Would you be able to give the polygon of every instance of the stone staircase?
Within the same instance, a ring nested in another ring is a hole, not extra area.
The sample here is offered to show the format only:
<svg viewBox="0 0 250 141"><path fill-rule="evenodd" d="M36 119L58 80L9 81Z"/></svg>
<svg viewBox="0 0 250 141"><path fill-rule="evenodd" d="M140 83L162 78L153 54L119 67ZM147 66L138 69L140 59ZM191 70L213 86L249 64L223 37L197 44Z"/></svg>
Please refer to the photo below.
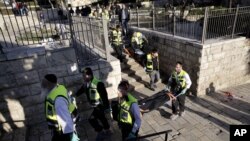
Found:
<svg viewBox="0 0 250 141"><path fill-rule="evenodd" d="M145 72L144 68L135 60L134 59L127 56L124 62L125 63L121 63L122 76L122 80L127 80L129 83L131 87L131 91L137 92L139 90L143 89L147 89L153 94L158 92L163 89L164 85L163 83L162 85L162 80L158 81L157 86L160 87L155 90L155 91L149 90L149 86L150 79L149 75Z"/></svg>

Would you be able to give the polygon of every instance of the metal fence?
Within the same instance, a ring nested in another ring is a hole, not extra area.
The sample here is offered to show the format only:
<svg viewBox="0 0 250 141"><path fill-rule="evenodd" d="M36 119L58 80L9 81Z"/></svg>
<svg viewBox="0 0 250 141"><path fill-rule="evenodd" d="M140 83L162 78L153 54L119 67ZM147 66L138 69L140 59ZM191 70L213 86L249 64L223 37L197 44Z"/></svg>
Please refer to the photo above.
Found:
<svg viewBox="0 0 250 141"><path fill-rule="evenodd" d="M72 42L74 47L75 47L78 58L78 62L81 64L86 64L88 61L97 59L102 58L109 60L110 55L108 50L109 46L108 35L108 25L107 27L108 22L106 20L93 18L77 16L72 16Z"/></svg>
<svg viewBox="0 0 250 141"><path fill-rule="evenodd" d="M233 38L241 34L247 34L250 29L250 7L240 7L228 9L210 10L207 8L190 10L183 13L180 12L180 10L176 10L175 8L171 10L160 8L156 8L152 7L152 9L145 10L141 10L137 9L131 11L131 19L129 25L138 27L143 28L150 28L150 29L170 34L174 36L179 36L200 41L202 44L209 40L216 39Z"/></svg>
<svg viewBox="0 0 250 141"><path fill-rule="evenodd" d="M72 45L76 50L78 62L81 64L87 63L87 62L101 58L108 59L108 53L106 48L109 47L108 39L107 22L102 20L96 19L92 19L87 17L75 16L69 14L68 10L64 10L56 8L50 8L47 6L39 6L34 2L32 3L27 3L28 11L14 9L9 5L4 4L4 6L0 7L0 53L4 53L15 48L26 47L47 46L51 47L62 46L67 46Z"/></svg>

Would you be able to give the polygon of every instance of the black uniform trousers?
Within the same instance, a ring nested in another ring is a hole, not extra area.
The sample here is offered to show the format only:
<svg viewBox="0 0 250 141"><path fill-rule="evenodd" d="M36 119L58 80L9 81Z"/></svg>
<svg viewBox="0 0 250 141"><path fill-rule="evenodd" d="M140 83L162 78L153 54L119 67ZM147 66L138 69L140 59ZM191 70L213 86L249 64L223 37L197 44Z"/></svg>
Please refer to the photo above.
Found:
<svg viewBox="0 0 250 141"><path fill-rule="evenodd" d="M122 137L122 141L126 141L126 139L131 131L132 131L133 126L129 124L123 123L119 123L119 127L121 128ZM136 131L135 135L137 136L139 131Z"/></svg>
<svg viewBox="0 0 250 141"><path fill-rule="evenodd" d="M103 108L99 106L97 107L95 107L89 119L89 122L93 128L94 128L96 132L99 132L103 130L104 129L106 130L110 128L110 126L104 112L104 108ZM99 120L102 124L101 126L99 122Z"/></svg>
<svg viewBox="0 0 250 141"><path fill-rule="evenodd" d="M123 45L121 44L112 44L113 47L118 57L118 58L122 63L123 59L122 53L123 51Z"/></svg>
<svg viewBox="0 0 250 141"><path fill-rule="evenodd" d="M179 96L175 99L177 100L172 100L172 110L173 114L177 114L179 112L183 112L185 109L185 100L186 94L184 94ZM179 111L178 109L179 107Z"/></svg>
<svg viewBox="0 0 250 141"><path fill-rule="evenodd" d="M53 132L52 141L71 141L71 140L73 133L70 133L64 134L61 132L59 132L55 130L53 130Z"/></svg>

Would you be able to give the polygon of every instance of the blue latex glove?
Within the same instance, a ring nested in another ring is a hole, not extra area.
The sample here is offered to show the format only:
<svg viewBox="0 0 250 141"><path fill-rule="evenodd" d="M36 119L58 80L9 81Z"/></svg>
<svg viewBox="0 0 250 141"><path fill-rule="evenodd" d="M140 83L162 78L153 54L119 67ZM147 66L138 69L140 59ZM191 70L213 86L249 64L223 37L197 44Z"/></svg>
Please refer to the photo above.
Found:
<svg viewBox="0 0 250 141"><path fill-rule="evenodd" d="M136 135L132 132L131 131L126 139L127 140L131 140L136 138Z"/></svg>
<svg viewBox="0 0 250 141"><path fill-rule="evenodd" d="M75 132L74 132L72 136L71 141L79 141L80 140Z"/></svg>

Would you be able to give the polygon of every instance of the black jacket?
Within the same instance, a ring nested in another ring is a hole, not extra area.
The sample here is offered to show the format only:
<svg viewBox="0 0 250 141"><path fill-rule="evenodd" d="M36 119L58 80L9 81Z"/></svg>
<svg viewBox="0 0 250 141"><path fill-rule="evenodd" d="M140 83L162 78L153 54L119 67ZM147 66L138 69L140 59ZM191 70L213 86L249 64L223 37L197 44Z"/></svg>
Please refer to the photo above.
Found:
<svg viewBox="0 0 250 141"><path fill-rule="evenodd" d="M109 102L107 92L103 82L99 82L97 85L97 90L100 95L101 99L103 103L103 105L100 104L98 107L101 106L103 106L104 109L108 109L109 107ZM75 95L78 96L79 96L83 93L85 93L87 96L87 98L90 102L89 93L89 87L88 89L87 84L83 84L79 90L77 91Z"/></svg>
<svg viewBox="0 0 250 141"><path fill-rule="evenodd" d="M125 20L128 22L130 19L130 14L128 10L129 9L125 9L124 8L125 12ZM122 22L122 11L123 9L122 9L121 9L118 14L119 22Z"/></svg>

